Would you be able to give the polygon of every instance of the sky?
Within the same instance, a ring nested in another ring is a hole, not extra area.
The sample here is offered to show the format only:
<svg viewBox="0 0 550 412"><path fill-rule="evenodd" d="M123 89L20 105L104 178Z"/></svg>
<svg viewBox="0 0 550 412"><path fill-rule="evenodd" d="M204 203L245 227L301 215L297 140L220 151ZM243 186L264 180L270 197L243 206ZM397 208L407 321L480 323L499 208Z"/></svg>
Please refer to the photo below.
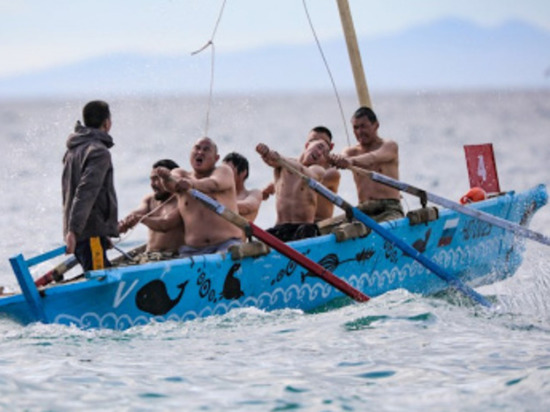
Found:
<svg viewBox="0 0 550 412"><path fill-rule="evenodd" d="M136 52L175 55L190 53L200 48L213 37L216 50L225 52L248 49L274 44L311 43L313 36L307 19L304 2L320 40L342 36L342 29L335 0L192 0L0 0L0 76L7 76L75 62L86 58L122 52ZM373 37L387 35L443 18L457 18L466 19L485 27L492 27L513 19L519 19L550 31L550 0L349 0L357 35ZM222 8L221 18L216 26Z"/></svg>

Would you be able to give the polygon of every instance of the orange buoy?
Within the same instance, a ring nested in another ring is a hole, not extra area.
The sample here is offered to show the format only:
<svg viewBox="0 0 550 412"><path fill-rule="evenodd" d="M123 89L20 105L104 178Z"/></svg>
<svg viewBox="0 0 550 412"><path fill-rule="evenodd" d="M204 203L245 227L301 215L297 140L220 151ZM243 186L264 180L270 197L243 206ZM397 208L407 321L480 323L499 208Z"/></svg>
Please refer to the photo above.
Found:
<svg viewBox="0 0 550 412"><path fill-rule="evenodd" d="M486 193L482 188L478 187L472 187L466 194L460 198L460 203L464 205L465 204L481 201L486 199L487 198L487 194Z"/></svg>

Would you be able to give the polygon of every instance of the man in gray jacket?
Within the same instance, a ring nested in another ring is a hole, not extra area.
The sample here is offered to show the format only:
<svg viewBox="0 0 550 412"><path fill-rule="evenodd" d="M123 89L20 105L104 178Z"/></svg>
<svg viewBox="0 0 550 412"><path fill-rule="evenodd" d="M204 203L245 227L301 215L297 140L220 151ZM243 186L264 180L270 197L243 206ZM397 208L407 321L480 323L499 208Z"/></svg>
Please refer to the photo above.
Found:
<svg viewBox="0 0 550 412"><path fill-rule="evenodd" d="M113 181L113 167L109 150L114 145L112 137L108 134L112 124L108 103L101 101L91 101L84 106L83 111L84 126L78 121L74 132L67 138L67 150L63 159L64 166L62 180L63 205L64 213L63 229L68 254L73 253L85 271L101 269L111 265L105 252L111 245L109 237L118 237L117 199Z"/></svg>

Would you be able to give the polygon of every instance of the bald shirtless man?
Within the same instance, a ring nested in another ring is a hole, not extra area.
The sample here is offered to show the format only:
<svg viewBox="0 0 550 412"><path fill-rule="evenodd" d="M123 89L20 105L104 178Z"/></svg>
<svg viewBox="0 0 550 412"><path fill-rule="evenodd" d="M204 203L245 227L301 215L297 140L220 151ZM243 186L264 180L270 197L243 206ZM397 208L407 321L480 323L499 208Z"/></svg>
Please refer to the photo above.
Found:
<svg viewBox="0 0 550 412"><path fill-rule="evenodd" d="M329 163L329 156L319 156L314 160L315 164L322 166L325 170L321 183L335 194L338 190L341 175L339 171ZM306 151L314 144L320 142L324 143L326 152L330 153L334 146L332 142L332 134L330 130L323 126L315 126L307 135L305 146ZM317 222L332 217L334 209L334 204L322 195L317 194L317 206L314 221ZM273 183L271 183L263 189L262 194L264 201L271 195L275 193L275 188Z"/></svg>
<svg viewBox="0 0 550 412"><path fill-rule="evenodd" d="M262 199L262 192L258 189L247 189L245 186L245 181L248 177L249 173L249 164L247 159L239 153L232 152L224 157L223 162L229 166L233 170L237 194L237 199L238 213L248 221L253 222L258 214Z"/></svg>
<svg viewBox="0 0 550 412"><path fill-rule="evenodd" d="M242 230L210 210L198 200L189 194L188 190L194 188L215 199L229 210L238 213L235 184L232 170L227 164L215 165L219 159L217 147L213 140L207 137L203 137L196 141L191 151L190 157L191 171L178 168L171 171L165 168L159 168L158 173L168 191L176 194L178 201L178 209L185 228L185 245L180 248L180 257L184 257L226 251L231 245L241 243Z"/></svg>
<svg viewBox="0 0 550 412"><path fill-rule="evenodd" d="M180 216L177 206L177 198L165 190L158 175L158 168L162 167L171 170L179 167L177 163L170 159L162 159L153 164L150 176L151 187L154 192L145 196L138 208L133 211L127 216L119 222L119 232L124 233L140 222L148 227L148 240L145 254L142 258L149 256L154 253L160 254L160 258L172 258L178 255L179 248L183 245L184 239L184 231L183 222Z"/></svg>
<svg viewBox="0 0 550 412"><path fill-rule="evenodd" d="M314 222L317 208L317 194L298 176L281 167L278 162L281 155L264 144L260 144L255 148L266 164L274 168L274 184L276 199L276 208L277 216L276 225L267 231L285 242L319 235L318 227ZM306 175L316 180L322 180L326 170L317 164L320 158L328 155L326 142L313 142L304 151L298 159L284 158L287 162Z"/></svg>
<svg viewBox="0 0 550 412"><path fill-rule="evenodd" d="M339 168L346 168L354 166L370 171L374 171L395 179L399 179L399 165L398 146L395 141L378 137L379 122L374 112L369 107L360 107L354 114L351 121L358 144L344 149L341 155L331 155L331 162ZM400 194L398 190L373 181L368 177L357 173L353 173L357 191L359 203L358 208L378 222L400 218L404 216L400 200Z"/></svg>

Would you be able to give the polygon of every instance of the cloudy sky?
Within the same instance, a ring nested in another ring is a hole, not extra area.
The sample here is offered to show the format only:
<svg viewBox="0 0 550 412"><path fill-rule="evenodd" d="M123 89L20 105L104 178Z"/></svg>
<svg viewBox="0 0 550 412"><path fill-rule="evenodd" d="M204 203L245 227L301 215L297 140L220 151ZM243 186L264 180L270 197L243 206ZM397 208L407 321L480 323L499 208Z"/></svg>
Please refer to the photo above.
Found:
<svg viewBox="0 0 550 412"><path fill-rule="evenodd" d="M0 0L0 76L30 71L76 61L89 57L124 51L169 54L189 53L199 48L211 38L223 5L223 14L214 38L217 51L229 51L247 49L269 44L311 42L312 36L304 6L304 0L229 0L175 0ZM376 36L393 33L412 26L450 17L467 19L483 26L495 26L512 19L520 19L550 31L550 0L349 0L358 35ZM307 9L320 39L332 38L342 34L335 0L306 0Z"/></svg>

